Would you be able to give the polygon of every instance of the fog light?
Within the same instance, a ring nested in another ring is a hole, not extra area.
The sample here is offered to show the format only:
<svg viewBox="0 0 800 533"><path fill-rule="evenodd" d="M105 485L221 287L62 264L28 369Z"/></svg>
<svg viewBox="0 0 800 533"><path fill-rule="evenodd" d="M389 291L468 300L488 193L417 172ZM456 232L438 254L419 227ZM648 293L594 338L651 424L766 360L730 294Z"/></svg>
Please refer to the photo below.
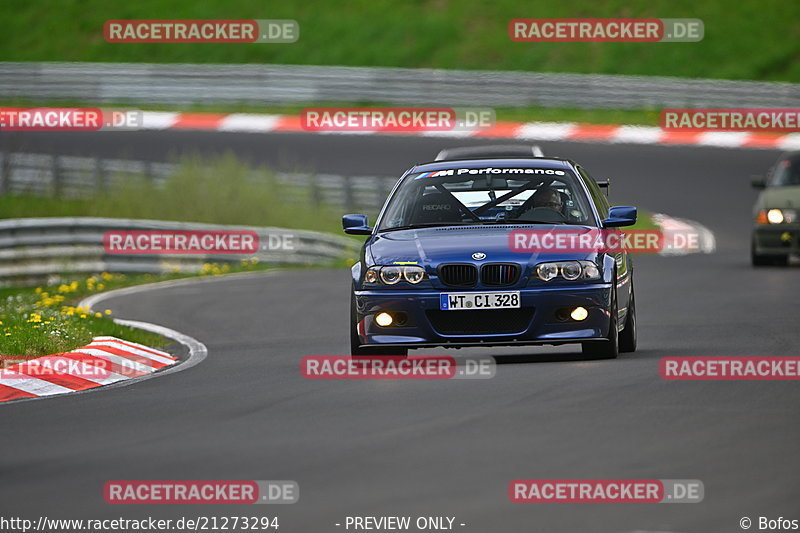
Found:
<svg viewBox="0 0 800 533"><path fill-rule="evenodd" d="M589 312L585 308L581 307L577 307L572 311L570 315L572 319L577 321L581 321L587 318Z"/></svg>
<svg viewBox="0 0 800 533"><path fill-rule="evenodd" d="M382 312L376 315L375 320L378 325L382 327L386 327L390 326L393 322L393 318L390 314L385 312Z"/></svg>

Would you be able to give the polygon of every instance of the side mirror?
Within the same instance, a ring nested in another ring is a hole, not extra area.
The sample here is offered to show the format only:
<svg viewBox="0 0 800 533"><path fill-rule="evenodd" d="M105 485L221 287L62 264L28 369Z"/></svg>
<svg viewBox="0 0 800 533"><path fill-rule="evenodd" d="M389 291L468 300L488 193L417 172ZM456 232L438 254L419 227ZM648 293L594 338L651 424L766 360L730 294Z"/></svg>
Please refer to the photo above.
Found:
<svg viewBox="0 0 800 533"><path fill-rule="evenodd" d="M765 180L762 176L758 175L752 175L751 178L751 186L756 189L764 189L766 186Z"/></svg>
<svg viewBox="0 0 800 533"><path fill-rule="evenodd" d="M608 217L602 221L602 226L605 228L612 228L628 226L635 224L637 219L637 211L636 207L624 206L618 206L610 208Z"/></svg>
<svg viewBox="0 0 800 533"><path fill-rule="evenodd" d="M362 214L348 214L343 216L342 221L342 225L345 233L352 235L370 235L374 229L370 227L369 228L367 216Z"/></svg>

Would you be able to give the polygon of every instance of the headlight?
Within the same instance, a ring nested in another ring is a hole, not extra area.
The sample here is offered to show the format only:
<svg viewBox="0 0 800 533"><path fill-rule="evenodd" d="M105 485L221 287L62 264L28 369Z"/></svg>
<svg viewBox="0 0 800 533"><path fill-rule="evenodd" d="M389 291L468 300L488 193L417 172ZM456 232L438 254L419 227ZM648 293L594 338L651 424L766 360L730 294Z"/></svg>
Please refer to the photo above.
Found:
<svg viewBox="0 0 800 533"><path fill-rule="evenodd" d="M401 280L402 276L402 268L400 267L388 266L390 267L382 267L380 270L380 278L385 284L392 285L397 283Z"/></svg>
<svg viewBox="0 0 800 533"><path fill-rule="evenodd" d="M538 277L544 281L549 281L555 278L560 274L563 279L571 281L580 279L585 280L593 280L600 279L600 271L596 264L590 261L570 261L541 263L537 265L535 270Z"/></svg>
<svg viewBox="0 0 800 533"><path fill-rule="evenodd" d="M366 284L379 284L394 285L403 280L412 284L417 284L424 280L425 276L425 271L423 267L419 266L399 266L391 265L389 266L375 266L371 267L366 271L364 279Z"/></svg>
<svg viewBox="0 0 800 533"><path fill-rule="evenodd" d="M558 264L556 263L543 263L536 266L536 271L539 278L545 281L549 281L557 276L559 271Z"/></svg>
<svg viewBox="0 0 800 533"><path fill-rule="evenodd" d="M563 278L567 280L573 280L577 279L581 276L582 272L582 268L581 264L576 261L568 262L561 265L560 270Z"/></svg>
<svg viewBox="0 0 800 533"><path fill-rule="evenodd" d="M775 208L771 209L764 209L760 210L755 221L759 224L765 225L770 224L794 223L798 220L797 215L797 211L794 209L780 209Z"/></svg>
<svg viewBox="0 0 800 533"><path fill-rule="evenodd" d="M407 266L403 268L403 278L410 283L415 284L421 282L424 278L425 272L423 268L418 266Z"/></svg>

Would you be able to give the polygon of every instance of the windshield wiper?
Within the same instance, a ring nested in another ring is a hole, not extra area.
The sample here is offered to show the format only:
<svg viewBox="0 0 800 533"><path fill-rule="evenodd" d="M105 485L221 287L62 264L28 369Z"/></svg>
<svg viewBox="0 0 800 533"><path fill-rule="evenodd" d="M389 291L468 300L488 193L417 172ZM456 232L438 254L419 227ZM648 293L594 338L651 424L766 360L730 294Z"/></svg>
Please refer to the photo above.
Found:
<svg viewBox="0 0 800 533"><path fill-rule="evenodd" d="M481 224L478 222L440 222L436 223L421 223L379 229L379 232L395 231L402 230L426 228L437 227L456 226L467 225L469 226Z"/></svg>
<svg viewBox="0 0 800 533"><path fill-rule="evenodd" d="M564 221L546 221L528 220L524 220L508 219L510 220L492 221L486 221L487 224L511 225L536 224L568 224Z"/></svg>

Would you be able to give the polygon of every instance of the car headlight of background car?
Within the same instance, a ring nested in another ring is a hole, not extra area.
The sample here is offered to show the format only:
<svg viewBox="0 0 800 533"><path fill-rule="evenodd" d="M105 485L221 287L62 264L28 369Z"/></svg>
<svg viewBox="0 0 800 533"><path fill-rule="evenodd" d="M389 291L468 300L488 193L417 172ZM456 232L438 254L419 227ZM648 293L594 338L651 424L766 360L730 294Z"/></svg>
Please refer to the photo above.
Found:
<svg viewBox="0 0 800 533"><path fill-rule="evenodd" d="M794 209L780 209L775 208L771 209L761 209L758 213L756 220L757 223L762 225L787 223L791 224L797 221L797 211Z"/></svg>
<svg viewBox="0 0 800 533"><path fill-rule="evenodd" d="M590 261L574 261L548 262L537 264L535 268L536 275L540 280L549 281L559 277L569 281L578 280L595 280L600 279L600 271L596 264Z"/></svg>
<svg viewBox="0 0 800 533"><path fill-rule="evenodd" d="M425 271L423 267L417 266L400 266L390 265L388 266L374 266L369 268L365 274L365 283L373 285L383 284L386 285L394 285L403 281L413 284L417 284L425 279Z"/></svg>

